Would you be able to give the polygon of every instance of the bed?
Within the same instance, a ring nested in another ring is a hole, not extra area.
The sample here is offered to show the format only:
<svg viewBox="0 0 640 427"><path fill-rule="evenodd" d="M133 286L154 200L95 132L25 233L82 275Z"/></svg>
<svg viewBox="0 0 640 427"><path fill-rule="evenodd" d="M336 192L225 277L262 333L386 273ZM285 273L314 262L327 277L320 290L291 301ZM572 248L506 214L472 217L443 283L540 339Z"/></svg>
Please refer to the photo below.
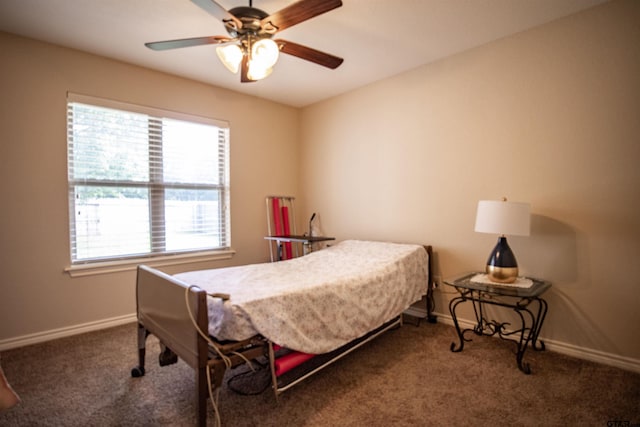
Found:
<svg viewBox="0 0 640 427"><path fill-rule="evenodd" d="M139 365L132 369L132 377L144 376L146 338L151 333L159 339L162 349L158 360L162 366L176 362L179 357L195 370L195 395L198 424L206 425L208 397L212 402L217 417L215 390L220 390L226 370L259 358L267 358L271 369L272 387L277 395L384 332L402 324L402 313L419 300L426 298L427 318L433 322L432 253L430 246L351 240L347 240L305 256L285 261L187 272L171 276L144 265L138 267L136 286Z"/></svg>

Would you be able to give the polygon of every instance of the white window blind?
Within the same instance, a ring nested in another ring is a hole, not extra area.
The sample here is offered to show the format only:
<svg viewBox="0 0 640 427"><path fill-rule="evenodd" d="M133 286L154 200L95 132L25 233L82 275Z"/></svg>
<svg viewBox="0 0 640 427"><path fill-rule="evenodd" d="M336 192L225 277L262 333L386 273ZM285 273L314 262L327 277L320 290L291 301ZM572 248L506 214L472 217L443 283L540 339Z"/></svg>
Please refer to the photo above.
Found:
<svg viewBox="0 0 640 427"><path fill-rule="evenodd" d="M229 128L225 122L69 93L67 107L68 175L69 189L71 258L73 264L230 248L229 199Z"/></svg>

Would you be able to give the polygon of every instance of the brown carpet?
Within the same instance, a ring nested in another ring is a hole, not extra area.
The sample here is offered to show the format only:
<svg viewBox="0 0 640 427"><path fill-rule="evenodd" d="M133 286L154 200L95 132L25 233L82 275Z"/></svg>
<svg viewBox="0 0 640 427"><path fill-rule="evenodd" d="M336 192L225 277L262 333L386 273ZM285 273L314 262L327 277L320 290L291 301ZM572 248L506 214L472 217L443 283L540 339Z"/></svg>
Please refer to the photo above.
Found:
<svg viewBox="0 0 640 427"><path fill-rule="evenodd" d="M225 387L220 394L219 405L224 426L480 426L487 425L554 426L574 425L585 426L640 425L640 375L622 370L549 352L526 351L525 360L531 364L532 374L527 376L516 368L513 344L494 338L474 337L461 353L451 353L449 347L455 336L452 326L422 323L419 327L408 324L399 329L390 331L281 395L277 402L270 388L258 395L240 395ZM183 362L163 368L157 365L158 343L152 336L147 342L147 374L141 378L131 378L130 369L137 364L136 325L132 324L2 352L2 366L9 381L23 401L17 406L0 414L0 426L186 426L195 424L193 371ZM258 385L263 373L258 372L256 379L241 378L236 384ZM213 411L209 403L209 424L213 425ZM239 368L228 373L229 377L244 369Z"/></svg>

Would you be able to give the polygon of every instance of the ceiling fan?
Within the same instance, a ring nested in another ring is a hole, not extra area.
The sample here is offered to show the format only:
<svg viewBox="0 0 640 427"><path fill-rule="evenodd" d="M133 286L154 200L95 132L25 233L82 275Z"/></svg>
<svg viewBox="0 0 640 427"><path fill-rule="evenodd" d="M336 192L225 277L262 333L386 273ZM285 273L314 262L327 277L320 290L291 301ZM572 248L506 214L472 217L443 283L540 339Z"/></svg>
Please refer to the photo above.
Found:
<svg viewBox="0 0 640 427"><path fill-rule="evenodd" d="M202 45L213 44L219 45L216 50L221 61L231 72L236 73L240 70L241 82L253 82L266 77L270 74L281 52L333 69L342 64L343 59L296 43L281 39L273 39L274 35L280 31L341 6L342 0L300 0L271 15L259 9L253 7L251 0L248 7L235 7L227 11L214 0L190 0L195 4L210 14L222 21L229 36L210 36L144 43L149 48L155 50L165 50Z"/></svg>

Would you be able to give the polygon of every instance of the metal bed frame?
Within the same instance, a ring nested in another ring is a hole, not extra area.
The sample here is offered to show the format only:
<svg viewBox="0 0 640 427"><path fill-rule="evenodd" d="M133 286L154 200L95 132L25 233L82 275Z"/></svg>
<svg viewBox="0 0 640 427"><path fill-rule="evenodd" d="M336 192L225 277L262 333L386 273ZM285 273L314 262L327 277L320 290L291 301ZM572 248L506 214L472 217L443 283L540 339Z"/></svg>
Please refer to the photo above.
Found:
<svg viewBox="0 0 640 427"><path fill-rule="evenodd" d="M210 397L215 406L213 391L221 388L225 372L229 369L260 357L268 357L272 375L272 386L276 396L315 373L388 330L401 325L402 316L382 325L364 336L333 352L318 356L321 363L314 362L310 370L294 378L278 377L275 373L274 364L276 359L273 343L259 335L243 341L220 342L208 335L207 293L201 289L183 282L172 276L141 264L137 270L136 293L138 326L137 335L139 364L131 370L132 377L142 377L145 373L146 339L151 334L157 337L161 344L162 351L159 356L159 365L164 366L177 362L178 357L185 361L195 372L195 399L198 425L205 426L207 417L207 398ZM428 254L428 280L426 292L427 320L435 324L436 319L432 312L433 306L433 255L431 246L424 246Z"/></svg>

